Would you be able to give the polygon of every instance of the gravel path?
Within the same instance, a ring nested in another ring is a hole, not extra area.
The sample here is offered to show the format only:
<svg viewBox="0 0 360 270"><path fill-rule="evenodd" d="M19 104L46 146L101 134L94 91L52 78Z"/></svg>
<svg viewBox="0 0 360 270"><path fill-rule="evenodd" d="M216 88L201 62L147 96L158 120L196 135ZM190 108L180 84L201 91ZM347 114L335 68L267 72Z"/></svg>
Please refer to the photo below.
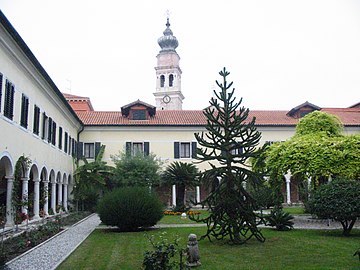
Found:
<svg viewBox="0 0 360 270"><path fill-rule="evenodd" d="M100 223L99 215L93 214L88 218L70 227L47 241L9 262L6 269L46 270L50 270L54 269L79 246Z"/></svg>

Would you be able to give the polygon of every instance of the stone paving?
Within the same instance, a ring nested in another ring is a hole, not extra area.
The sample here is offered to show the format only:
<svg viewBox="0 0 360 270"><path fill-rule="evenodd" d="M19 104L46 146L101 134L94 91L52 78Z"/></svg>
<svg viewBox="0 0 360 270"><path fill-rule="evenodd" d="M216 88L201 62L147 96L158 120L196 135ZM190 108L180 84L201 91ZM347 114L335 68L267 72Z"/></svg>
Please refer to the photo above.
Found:
<svg viewBox="0 0 360 270"><path fill-rule="evenodd" d="M76 249L100 223L98 215L94 214L84 220L63 231L52 238L37 246L29 251L9 262L7 264L5 269L10 269L14 270L18 269L35 270L50 270L54 269Z"/></svg>

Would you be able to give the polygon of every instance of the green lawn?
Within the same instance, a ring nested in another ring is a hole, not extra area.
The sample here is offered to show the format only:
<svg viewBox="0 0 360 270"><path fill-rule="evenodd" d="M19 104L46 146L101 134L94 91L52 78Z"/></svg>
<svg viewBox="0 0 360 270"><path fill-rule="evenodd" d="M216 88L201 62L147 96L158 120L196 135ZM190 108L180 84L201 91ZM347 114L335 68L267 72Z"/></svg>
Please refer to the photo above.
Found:
<svg viewBox="0 0 360 270"><path fill-rule="evenodd" d="M296 206L297 207L291 206L292 207L288 206L290 207L284 207L283 209L284 211L289 213L293 215L301 215L306 213L303 211L305 211L304 207Z"/></svg>
<svg viewBox="0 0 360 270"><path fill-rule="evenodd" d="M160 224L191 224L196 223L196 222L189 219L189 217L183 218L182 219L180 215L164 215L162 219L157 223ZM200 212L200 218L204 218L204 217L208 216L208 211L206 210L199 210L196 212Z"/></svg>
<svg viewBox="0 0 360 270"><path fill-rule="evenodd" d="M264 244L251 239L247 244L240 246L231 246L217 241L212 243L207 240L200 241L199 245L202 265L201 269L211 270L232 269L333 269L360 269L360 264L357 257L353 257L353 253L360 245L360 230L354 230L349 238L342 237L340 231L294 230L287 232L278 232L271 229L262 229L266 239ZM177 235L181 237L181 245L185 247L188 234L195 233L199 236L205 232L206 228L202 227L198 228L172 228L155 230L146 232L124 233L108 230L95 230L86 240L58 269L116 269L127 270L140 269L144 251L152 249L144 234L157 235L163 232L167 233L168 239L172 239Z"/></svg>

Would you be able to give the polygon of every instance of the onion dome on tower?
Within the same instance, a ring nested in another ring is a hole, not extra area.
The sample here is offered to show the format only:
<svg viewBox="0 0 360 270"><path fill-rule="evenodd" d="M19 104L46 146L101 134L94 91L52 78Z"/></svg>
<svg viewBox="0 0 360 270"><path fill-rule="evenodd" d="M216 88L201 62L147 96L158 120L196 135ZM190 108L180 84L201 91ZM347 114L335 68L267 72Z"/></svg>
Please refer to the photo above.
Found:
<svg viewBox="0 0 360 270"><path fill-rule="evenodd" d="M164 35L158 39L158 43L161 48L160 52L173 51L178 47L178 41L176 37L174 36L172 31L170 28L169 18L167 18L166 28L163 33Z"/></svg>

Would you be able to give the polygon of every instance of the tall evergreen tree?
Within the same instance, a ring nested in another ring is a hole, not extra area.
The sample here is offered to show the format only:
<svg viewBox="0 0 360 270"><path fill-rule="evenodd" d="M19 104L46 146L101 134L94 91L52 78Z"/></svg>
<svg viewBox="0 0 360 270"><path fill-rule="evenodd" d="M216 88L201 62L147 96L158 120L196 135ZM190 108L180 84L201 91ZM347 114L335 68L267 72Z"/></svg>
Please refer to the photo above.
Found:
<svg viewBox="0 0 360 270"><path fill-rule="evenodd" d="M210 106L203 111L207 119L206 132L196 133L195 136L201 148L197 148L197 156L200 161L209 163L210 168L202 173L202 178L212 182L212 190L207 197L201 204L209 207L209 217L196 220L207 224L207 232L201 238L209 238L213 237L219 240L229 237L231 244L242 244L254 236L261 242L266 241L258 227L259 218L255 212L255 202L246 189L246 185L252 185L256 187L261 181L260 175L250 169L248 159L258 157L259 153L258 146L261 136L260 132L255 129L255 118L249 119L249 109L241 106L242 98L238 103L234 94L234 89L230 89L233 83L228 83L226 79L230 73L224 68L219 73L223 80L222 84L216 81L216 83L220 89L219 93L214 90L216 97L210 100Z"/></svg>

